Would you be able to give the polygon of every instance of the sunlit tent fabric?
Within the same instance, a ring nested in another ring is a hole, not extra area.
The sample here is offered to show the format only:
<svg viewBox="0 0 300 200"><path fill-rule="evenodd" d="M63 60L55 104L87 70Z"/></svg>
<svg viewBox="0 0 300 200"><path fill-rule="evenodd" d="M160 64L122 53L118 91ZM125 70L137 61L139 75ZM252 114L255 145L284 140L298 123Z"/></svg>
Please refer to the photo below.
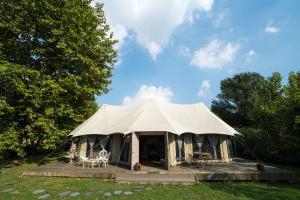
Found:
<svg viewBox="0 0 300 200"><path fill-rule="evenodd" d="M155 99L150 99L127 105L116 106L112 105L103 105L95 114L70 133L73 137L96 134L107 135L117 133L128 134L133 132L162 131L173 133L179 135L184 133L205 134L221 134L233 136L234 134L238 134L238 132L215 115L202 103L190 104L178 104L162 101Z"/></svg>

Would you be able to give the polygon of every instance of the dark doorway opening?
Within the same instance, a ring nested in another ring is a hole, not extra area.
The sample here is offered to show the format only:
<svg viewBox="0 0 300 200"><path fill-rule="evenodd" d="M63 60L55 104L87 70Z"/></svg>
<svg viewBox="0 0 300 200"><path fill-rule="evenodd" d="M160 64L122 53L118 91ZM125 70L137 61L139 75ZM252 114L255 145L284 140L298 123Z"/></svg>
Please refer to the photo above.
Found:
<svg viewBox="0 0 300 200"><path fill-rule="evenodd" d="M139 157L140 163L145 166L161 168L165 168L165 139L164 135L140 135L139 138L139 151L140 149Z"/></svg>

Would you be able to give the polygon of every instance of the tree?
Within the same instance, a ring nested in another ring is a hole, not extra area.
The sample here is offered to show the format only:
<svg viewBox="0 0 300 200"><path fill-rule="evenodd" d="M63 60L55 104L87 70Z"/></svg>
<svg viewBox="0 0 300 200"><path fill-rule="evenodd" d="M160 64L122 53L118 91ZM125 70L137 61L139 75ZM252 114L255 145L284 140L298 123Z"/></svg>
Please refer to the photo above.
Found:
<svg viewBox="0 0 300 200"><path fill-rule="evenodd" d="M213 112L217 113L219 116L227 122L235 126L246 126L250 125L254 123L256 117L255 112L257 105L256 105L258 100L263 93L264 77L257 73L252 73L248 72L244 73L238 74L231 78L226 79L221 81L221 93L217 95L217 100L213 100L211 108Z"/></svg>
<svg viewBox="0 0 300 200"><path fill-rule="evenodd" d="M256 159L257 157L262 160L267 161L286 163L298 163L300 160L300 124L299 120L300 116L300 73L290 73L288 80L288 84L285 86L282 85L282 77L280 73L276 72L266 79L257 73L244 73L238 74L231 78L221 81L221 92L212 103L212 111L214 112L230 124L235 126L244 137L237 137L239 152L244 152L243 156Z"/></svg>
<svg viewBox="0 0 300 200"><path fill-rule="evenodd" d="M11 0L5 0L0 3L0 122L0 153L8 155L14 153L20 156L39 150L49 150L53 149L66 138L68 132L98 109L95 100L95 95L101 95L107 92L112 74L112 67L116 61L117 52L112 48L116 42L109 33L109 27L105 19L102 5L98 4L95 8L90 5L91 1L85 0L59 0L55 1L47 0L36 1L26 0L15 1Z"/></svg>

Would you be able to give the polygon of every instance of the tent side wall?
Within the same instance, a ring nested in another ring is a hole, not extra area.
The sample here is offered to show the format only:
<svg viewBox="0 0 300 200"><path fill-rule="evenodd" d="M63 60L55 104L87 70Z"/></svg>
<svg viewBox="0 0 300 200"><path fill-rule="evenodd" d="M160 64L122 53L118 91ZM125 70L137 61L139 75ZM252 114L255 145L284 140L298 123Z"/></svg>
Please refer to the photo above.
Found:
<svg viewBox="0 0 300 200"><path fill-rule="evenodd" d="M199 137L197 135L190 133L186 133L179 136L175 134L166 132L158 132L154 133L148 132L139 132L135 133L132 133L125 136L121 134L113 134L109 136L104 136L98 135L97 138L109 137L110 144L107 150L111 152L110 163L116 163L116 162L128 165L130 169L133 169L135 164L140 161L140 141L139 139L141 135L162 135L164 138L164 145L159 148L164 148L165 156L165 168L173 167L177 165L185 162L189 162L192 157L196 163L198 159L197 154L201 152L209 152L213 157L212 162L226 162L226 163L231 161L230 150L230 145L229 136L225 135L215 134L205 134L200 136L204 138L201 144L202 146L200 149L195 141L195 137ZM89 142L89 135L85 136L79 136L79 155L84 156L89 156L88 153L90 147ZM217 148L214 149L210 143L211 137L214 137ZM95 155L98 153L94 152L90 155ZM183 142L180 143L176 140L180 140ZM180 149L179 144L182 144ZM217 154L217 157L213 156Z"/></svg>

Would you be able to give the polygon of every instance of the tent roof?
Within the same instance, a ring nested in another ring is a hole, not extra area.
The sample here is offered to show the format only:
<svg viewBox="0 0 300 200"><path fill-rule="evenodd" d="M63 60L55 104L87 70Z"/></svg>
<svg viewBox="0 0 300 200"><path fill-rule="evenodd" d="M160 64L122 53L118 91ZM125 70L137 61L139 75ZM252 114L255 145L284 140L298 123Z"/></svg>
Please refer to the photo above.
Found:
<svg viewBox="0 0 300 200"><path fill-rule="evenodd" d="M180 135L184 133L205 134L221 134L230 135L239 134L238 132L215 115L202 103L190 104L176 104L153 99L150 99L127 105L118 106L108 105L104 105L92 116L69 134L74 137L84 135L99 134L106 135L118 133L128 134L132 132L165 131Z"/></svg>

